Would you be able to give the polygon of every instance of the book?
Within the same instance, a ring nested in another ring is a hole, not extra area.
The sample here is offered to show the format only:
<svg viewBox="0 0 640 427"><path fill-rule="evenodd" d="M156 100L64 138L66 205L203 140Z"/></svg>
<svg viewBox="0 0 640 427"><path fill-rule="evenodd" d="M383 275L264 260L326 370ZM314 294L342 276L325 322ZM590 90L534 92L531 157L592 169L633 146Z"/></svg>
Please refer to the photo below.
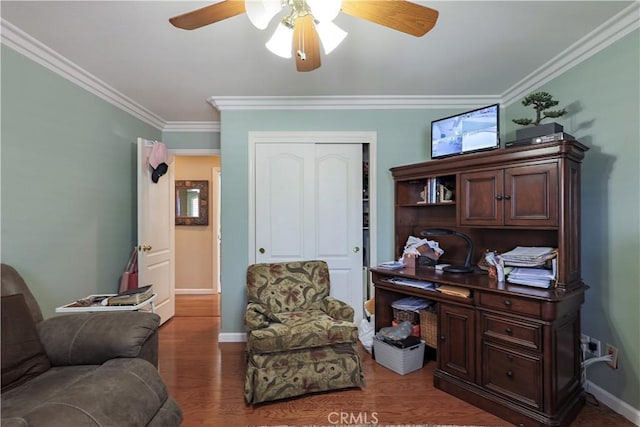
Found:
<svg viewBox="0 0 640 427"><path fill-rule="evenodd" d="M540 266L557 257L557 249L550 247L524 247L518 246L512 250L501 254L500 257L506 265L518 267L533 267Z"/></svg>
<svg viewBox="0 0 640 427"><path fill-rule="evenodd" d="M152 285L149 285L139 288L130 289L111 297L107 301L107 305L113 306L114 305L136 305L141 303L145 301L153 296L153 292Z"/></svg>

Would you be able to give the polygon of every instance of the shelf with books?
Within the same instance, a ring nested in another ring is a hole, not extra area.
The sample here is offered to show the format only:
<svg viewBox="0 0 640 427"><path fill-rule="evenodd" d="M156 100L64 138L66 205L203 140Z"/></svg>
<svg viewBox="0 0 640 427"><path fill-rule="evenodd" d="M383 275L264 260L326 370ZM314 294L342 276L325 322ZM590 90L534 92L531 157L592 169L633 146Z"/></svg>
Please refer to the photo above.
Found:
<svg viewBox="0 0 640 427"><path fill-rule="evenodd" d="M455 204L456 175L448 175L446 176L440 176L400 181L396 182L396 206L407 206L444 205Z"/></svg>

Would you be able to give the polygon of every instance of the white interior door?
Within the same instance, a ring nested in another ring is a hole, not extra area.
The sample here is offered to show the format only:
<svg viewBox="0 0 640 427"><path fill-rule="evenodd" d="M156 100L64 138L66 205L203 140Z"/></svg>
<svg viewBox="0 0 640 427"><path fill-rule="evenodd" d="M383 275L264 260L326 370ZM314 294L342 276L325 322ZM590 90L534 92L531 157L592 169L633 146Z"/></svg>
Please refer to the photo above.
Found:
<svg viewBox="0 0 640 427"><path fill-rule="evenodd" d="M139 280L139 286L152 285L157 296L155 300L156 313L160 315L162 324L175 315L175 305L174 230L175 226L174 195L175 190L173 165L169 164L168 172L159 179L157 183L153 183L151 179L151 170L148 159L154 142L138 138L137 165L137 193L138 207L137 211Z"/></svg>
<svg viewBox="0 0 640 427"><path fill-rule="evenodd" d="M357 322L362 316L363 292L362 264L362 144L265 143L255 145L255 256L256 262L276 262L321 259L329 264L332 295L351 305L356 312Z"/></svg>
<svg viewBox="0 0 640 427"><path fill-rule="evenodd" d="M260 144L256 146L255 182L256 196L256 262L277 262L313 259L313 246L314 218L315 214L312 183L314 150L313 144L277 144Z"/></svg>
<svg viewBox="0 0 640 427"><path fill-rule="evenodd" d="M351 305L355 311L355 319L358 323L362 316L362 308L364 300L363 286L362 225L363 212L362 197L362 146L358 144L315 144L314 184L315 188L315 249L314 254L316 258L324 260L328 263L330 271L331 295Z"/></svg>

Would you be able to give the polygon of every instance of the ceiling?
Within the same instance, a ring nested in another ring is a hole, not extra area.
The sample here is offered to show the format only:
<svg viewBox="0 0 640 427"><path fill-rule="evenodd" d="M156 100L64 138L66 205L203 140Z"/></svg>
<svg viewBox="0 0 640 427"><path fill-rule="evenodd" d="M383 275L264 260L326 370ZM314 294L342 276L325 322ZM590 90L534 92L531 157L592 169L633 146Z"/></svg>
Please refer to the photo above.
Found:
<svg viewBox="0 0 640 427"><path fill-rule="evenodd" d="M211 96L345 96L349 97L390 96L438 96L447 97L500 96L569 47L593 31L634 1L414 1L438 10L440 17L434 29L419 39L342 13L334 21L350 34L330 56L322 55L322 68L306 73L296 72L294 59L283 59L272 54L263 46L275 29L276 19L263 31L253 28L245 14L192 31L177 29L169 24L168 18L217 2L163 1L3 1L0 12L4 21L18 28L163 121L170 122L218 121L220 113L206 101Z"/></svg>

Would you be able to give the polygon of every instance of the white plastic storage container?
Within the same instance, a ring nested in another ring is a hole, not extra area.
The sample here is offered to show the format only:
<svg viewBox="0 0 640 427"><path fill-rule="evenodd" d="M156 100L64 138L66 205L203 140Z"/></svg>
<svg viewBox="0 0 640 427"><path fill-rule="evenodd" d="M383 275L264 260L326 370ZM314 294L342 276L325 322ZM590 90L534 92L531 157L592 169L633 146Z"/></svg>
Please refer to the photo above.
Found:
<svg viewBox="0 0 640 427"><path fill-rule="evenodd" d="M387 368L392 370L401 375L409 373L422 368L424 359L425 343L423 341L413 346L405 348L399 348L384 342L375 337L373 338L373 348L376 362Z"/></svg>

